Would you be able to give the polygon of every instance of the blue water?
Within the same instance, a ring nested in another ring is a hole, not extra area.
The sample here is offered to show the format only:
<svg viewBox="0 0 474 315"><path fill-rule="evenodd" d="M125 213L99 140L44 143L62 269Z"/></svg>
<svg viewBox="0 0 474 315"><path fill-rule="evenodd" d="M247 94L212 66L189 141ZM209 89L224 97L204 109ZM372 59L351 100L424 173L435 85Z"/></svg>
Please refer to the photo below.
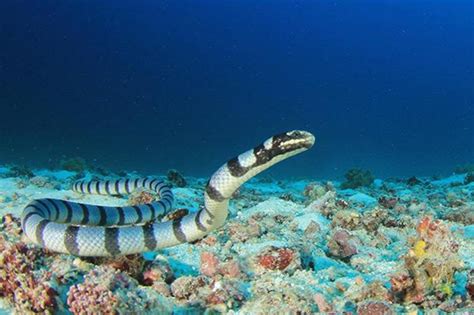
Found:
<svg viewBox="0 0 474 315"><path fill-rule="evenodd" d="M39 167L55 165L63 157L80 156L105 167L155 173L176 167L186 175L209 176L221 163L276 133L297 128L314 132L318 143L311 151L270 170L276 176L308 176L314 178L337 178L352 166L369 167L377 177L448 174L457 164L474 163L474 5L472 1L115 1L6 1L0 1L0 163L11 162Z"/></svg>

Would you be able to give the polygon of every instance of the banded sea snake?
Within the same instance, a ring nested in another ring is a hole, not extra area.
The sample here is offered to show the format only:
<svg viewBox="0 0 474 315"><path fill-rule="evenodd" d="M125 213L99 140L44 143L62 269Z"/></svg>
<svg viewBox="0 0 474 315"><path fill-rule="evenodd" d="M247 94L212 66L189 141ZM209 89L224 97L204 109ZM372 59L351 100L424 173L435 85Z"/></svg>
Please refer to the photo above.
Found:
<svg viewBox="0 0 474 315"><path fill-rule="evenodd" d="M295 130L271 137L260 145L235 157L223 165L213 174L206 187L204 195L204 207L198 211L170 221L160 222L154 220L171 211L174 198L170 188L163 182L157 179L143 178L108 181L78 181L73 184L73 190L82 193L114 195L128 193L139 187L148 188L158 193L161 199L156 202L128 207L99 206L48 198L34 200L24 208L21 218L22 229L30 240L52 251L81 256L112 256L125 255L150 251L200 239L213 230L223 225L228 213L228 203L233 193L247 180L278 162L309 149L314 143L314 136L308 132Z"/></svg>

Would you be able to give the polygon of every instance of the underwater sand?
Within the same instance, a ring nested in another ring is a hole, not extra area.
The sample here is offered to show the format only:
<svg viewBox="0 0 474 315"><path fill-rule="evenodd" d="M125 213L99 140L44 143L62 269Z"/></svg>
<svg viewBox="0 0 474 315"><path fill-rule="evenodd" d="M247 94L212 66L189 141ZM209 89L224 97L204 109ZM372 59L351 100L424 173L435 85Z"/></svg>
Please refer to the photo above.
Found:
<svg viewBox="0 0 474 315"><path fill-rule="evenodd" d="M118 175L103 176L89 171L81 175L68 171L33 170L33 176L12 176L9 166L0 167L0 214L3 218L0 228L0 276L1 314L38 312L64 314L72 313L204 313L253 314L343 312L370 314L412 313L433 310L474 312L474 182L469 182L467 173L434 180L427 178L376 180L368 187L342 189L339 181L278 181L263 175L244 185L230 203L230 215L224 227L193 244L185 244L156 252L116 259L84 259L45 251L32 244L25 244L17 220L26 204L36 198L56 198L103 205L126 205L130 203L128 196L116 197L81 195L70 191L71 183L83 175L87 178L113 179ZM187 186L173 189L176 209L198 210L207 178L186 178Z"/></svg>

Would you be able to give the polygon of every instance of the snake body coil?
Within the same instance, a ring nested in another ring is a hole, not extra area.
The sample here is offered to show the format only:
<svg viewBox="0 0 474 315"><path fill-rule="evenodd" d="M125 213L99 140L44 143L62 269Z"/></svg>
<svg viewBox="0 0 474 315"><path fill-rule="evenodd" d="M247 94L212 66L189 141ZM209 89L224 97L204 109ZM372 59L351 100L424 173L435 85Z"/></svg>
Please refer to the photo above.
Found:
<svg viewBox="0 0 474 315"><path fill-rule="evenodd" d="M164 222L150 222L168 213L172 209L173 195L169 187L160 180L151 178L124 179L115 181L80 181L73 184L73 190L82 193L112 195L129 193L141 187L153 190L162 198L157 202L128 207L113 207L92 205L53 199L37 199L28 204L23 211L21 219L23 230L30 240L53 251L82 256L112 256L125 255L150 251L200 239L213 230L223 225L228 213L228 203L233 193L247 180L276 163L306 150L314 144L314 135L304 131L290 131L270 138L260 145L230 160L215 172L206 186L204 197L204 206L201 210L173 220Z"/></svg>

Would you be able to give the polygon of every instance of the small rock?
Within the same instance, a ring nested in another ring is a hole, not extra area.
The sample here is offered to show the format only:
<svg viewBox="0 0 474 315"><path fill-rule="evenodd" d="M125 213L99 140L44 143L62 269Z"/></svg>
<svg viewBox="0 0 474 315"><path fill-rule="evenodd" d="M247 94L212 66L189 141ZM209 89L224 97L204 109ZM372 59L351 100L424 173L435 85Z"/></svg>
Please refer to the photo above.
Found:
<svg viewBox="0 0 474 315"><path fill-rule="evenodd" d="M168 171L167 176L168 180L175 186L180 187L184 187L188 184L187 183L185 179L177 170L173 169L172 169Z"/></svg>
<svg viewBox="0 0 474 315"><path fill-rule="evenodd" d="M389 197L381 196L378 200L378 202L381 206L385 208L392 209L396 206L398 202L398 198L394 197Z"/></svg>
<svg viewBox="0 0 474 315"><path fill-rule="evenodd" d="M349 258L357 253L357 249L353 241L351 236L348 231L344 230L337 230L332 236L328 243L328 247L329 251L333 256L341 258Z"/></svg>
<svg viewBox="0 0 474 315"><path fill-rule="evenodd" d="M280 270L291 271L295 269L300 267L301 263L300 261L299 254L293 250L289 248L282 248L268 247L257 257L257 261L258 265L268 270Z"/></svg>

